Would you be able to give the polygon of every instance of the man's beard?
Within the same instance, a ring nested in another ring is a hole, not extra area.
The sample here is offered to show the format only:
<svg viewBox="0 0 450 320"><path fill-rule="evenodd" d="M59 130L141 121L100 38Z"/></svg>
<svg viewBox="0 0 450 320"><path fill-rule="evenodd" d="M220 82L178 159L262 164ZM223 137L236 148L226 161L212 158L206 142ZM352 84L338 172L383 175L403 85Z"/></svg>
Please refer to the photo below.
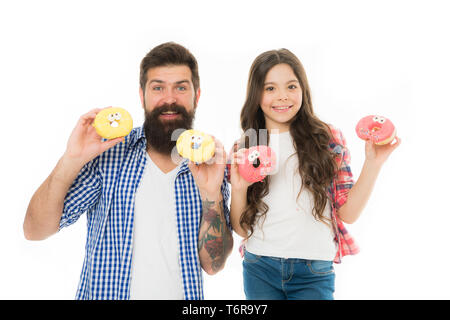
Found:
<svg viewBox="0 0 450 320"><path fill-rule="evenodd" d="M174 104L170 105L166 104L156 108L150 112L146 110L144 105L145 115L144 130L147 141L147 149L151 148L156 151L165 155L170 155L173 149L176 145L176 137L172 137L173 132L178 129L191 129L195 114L195 108L190 112L180 105ZM176 119L166 120L162 120L158 117L164 112L168 112L169 111L177 112L179 115Z"/></svg>

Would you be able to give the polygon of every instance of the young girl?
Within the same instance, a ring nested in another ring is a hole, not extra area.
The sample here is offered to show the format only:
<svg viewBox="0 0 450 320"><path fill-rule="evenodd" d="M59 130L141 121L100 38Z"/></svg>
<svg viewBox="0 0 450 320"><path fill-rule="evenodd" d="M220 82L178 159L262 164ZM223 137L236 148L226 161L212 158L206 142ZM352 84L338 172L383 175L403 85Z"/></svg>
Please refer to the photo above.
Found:
<svg viewBox="0 0 450 320"><path fill-rule="evenodd" d="M352 223L357 220L369 197L380 169L390 154L400 143L399 137L390 145L378 146L366 141L364 167L355 185L349 165L350 158L344 138L339 130L317 118L313 111L309 86L303 66L296 56L287 49L267 51L258 56L251 66L245 103L241 112L241 126L244 133L251 129L268 131L268 143L277 154L277 171L260 182L250 184L240 176L237 163L242 160L244 150L250 146L244 138L235 144L230 178L232 187L231 218L233 229L244 238L244 252L243 271L244 289L247 299L333 299L335 275L332 262L340 263L343 256L357 253L358 249L342 222ZM256 144L265 144L259 136Z"/></svg>

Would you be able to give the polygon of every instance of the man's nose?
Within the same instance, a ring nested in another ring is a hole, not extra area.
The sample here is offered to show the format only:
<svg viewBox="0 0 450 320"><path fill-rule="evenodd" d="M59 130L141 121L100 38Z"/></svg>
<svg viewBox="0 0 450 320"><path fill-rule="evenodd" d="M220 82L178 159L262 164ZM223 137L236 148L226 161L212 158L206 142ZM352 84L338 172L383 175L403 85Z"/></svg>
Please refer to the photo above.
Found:
<svg viewBox="0 0 450 320"><path fill-rule="evenodd" d="M176 101L176 96L170 91L168 90L165 94L163 98L163 103L166 104L170 104L168 105L174 104L177 100Z"/></svg>

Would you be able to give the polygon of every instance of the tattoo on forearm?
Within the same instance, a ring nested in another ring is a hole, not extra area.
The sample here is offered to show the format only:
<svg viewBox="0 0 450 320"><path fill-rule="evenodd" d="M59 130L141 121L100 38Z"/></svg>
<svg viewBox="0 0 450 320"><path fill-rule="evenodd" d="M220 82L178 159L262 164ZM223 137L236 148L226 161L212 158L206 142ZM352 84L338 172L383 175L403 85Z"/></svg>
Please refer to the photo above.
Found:
<svg viewBox="0 0 450 320"><path fill-rule="evenodd" d="M213 201L206 200L202 202L203 208L203 212L198 244L199 253L202 248L205 249L212 261L212 269L216 271L222 267L226 259L231 243L231 234L228 229L223 215L214 208L215 202ZM220 201L219 208L223 208L223 201Z"/></svg>

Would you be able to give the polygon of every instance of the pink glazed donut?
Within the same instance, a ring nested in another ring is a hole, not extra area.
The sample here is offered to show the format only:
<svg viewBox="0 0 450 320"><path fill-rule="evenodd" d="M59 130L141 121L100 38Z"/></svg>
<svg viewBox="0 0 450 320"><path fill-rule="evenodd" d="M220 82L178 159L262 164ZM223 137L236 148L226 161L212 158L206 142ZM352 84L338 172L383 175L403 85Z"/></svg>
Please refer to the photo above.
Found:
<svg viewBox="0 0 450 320"><path fill-rule="evenodd" d="M261 181L271 172L275 169L276 163L276 157L275 153L271 148L267 146L262 145L260 146L255 146L245 150L244 155L244 163L238 164L238 169L240 174L246 181L251 182L257 182Z"/></svg>
<svg viewBox="0 0 450 320"><path fill-rule="evenodd" d="M356 132L359 138L366 140L370 140L374 143L378 145L382 145L390 143L394 139L396 135L396 129L392 122L388 119L384 117L376 115L371 115L363 118L359 121L356 127Z"/></svg>

